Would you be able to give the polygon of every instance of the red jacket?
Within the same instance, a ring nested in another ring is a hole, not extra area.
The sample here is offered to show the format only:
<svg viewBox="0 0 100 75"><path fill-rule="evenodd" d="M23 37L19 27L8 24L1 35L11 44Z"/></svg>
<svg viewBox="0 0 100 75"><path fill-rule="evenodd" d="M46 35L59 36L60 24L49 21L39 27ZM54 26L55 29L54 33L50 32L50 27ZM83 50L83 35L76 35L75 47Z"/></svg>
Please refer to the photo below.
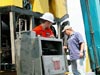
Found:
<svg viewBox="0 0 100 75"><path fill-rule="evenodd" d="M48 28L44 30L42 26L43 25L40 25L36 27L32 29L32 30L36 32L36 35L39 35L43 37L50 37L50 35L54 35L51 29L49 28Z"/></svg>

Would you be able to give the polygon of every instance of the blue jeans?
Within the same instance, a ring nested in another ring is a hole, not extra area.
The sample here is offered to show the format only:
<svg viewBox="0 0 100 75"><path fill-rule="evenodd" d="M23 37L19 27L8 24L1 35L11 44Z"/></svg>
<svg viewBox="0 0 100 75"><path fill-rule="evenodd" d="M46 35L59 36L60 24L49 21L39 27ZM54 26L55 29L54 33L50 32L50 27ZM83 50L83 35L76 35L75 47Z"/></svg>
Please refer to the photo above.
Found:
<svg viewBox="0 0 100 75"><path fill-rule="evenodd" d="M74 75L85 75L85 70L83 60L84 62L84 58L80 58L82 59L72 60L71 63L72 67L72 71Z"/></svg>

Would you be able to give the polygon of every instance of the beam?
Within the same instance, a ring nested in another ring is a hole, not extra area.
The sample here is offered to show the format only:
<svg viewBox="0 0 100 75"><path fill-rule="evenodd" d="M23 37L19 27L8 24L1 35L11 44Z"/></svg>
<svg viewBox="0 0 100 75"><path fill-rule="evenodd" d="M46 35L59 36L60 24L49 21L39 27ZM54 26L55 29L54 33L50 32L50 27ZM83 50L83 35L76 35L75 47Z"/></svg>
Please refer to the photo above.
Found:
<svg viewBox="0 0 100 75"><path fill-rule="evenodd" d="M1 45L1 12L0 15L0 71L1 69L1 52L2 54Z"/></svg>
<svg viewBox="0 0 100 75"><path fill-rule="evenodd" d="M15 64L15 35L14 37L15 33L15 13L13 12L9 12L10 20L10 31L11 43L11 47L12 59L12 64Z"/></svg>

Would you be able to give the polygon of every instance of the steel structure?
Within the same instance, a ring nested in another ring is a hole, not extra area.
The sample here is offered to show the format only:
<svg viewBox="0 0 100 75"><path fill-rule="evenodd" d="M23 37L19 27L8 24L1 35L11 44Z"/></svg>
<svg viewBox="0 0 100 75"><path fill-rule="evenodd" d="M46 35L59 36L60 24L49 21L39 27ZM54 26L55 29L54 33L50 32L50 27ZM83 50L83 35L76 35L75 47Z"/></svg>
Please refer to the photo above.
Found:
<svg viewBox="0 0 100 75"><path fill-rule="evenodd" d="M90 60L91 67L93 71L95 71L97 75L99 75L100 73L100 57L99 59L100 55L100 44L99 40L100 36L100 14L99 16L100 10L100 0L80 0L82 10L84 23L85 27L86 36L88 48Z"/></svg>
<svg viewBox="0 0 100 75"><path fill-rule="evenodd" d="M51 38L36 37L35 34L36 33L30 32L21 32L21 34L16 40L16 54L17 74L20 75L65 75L65 72L68 71L68 67L66 59L66 55L64 55L64 51L62 47L63 43L62 45L62 41L61 39Z"/></svg>

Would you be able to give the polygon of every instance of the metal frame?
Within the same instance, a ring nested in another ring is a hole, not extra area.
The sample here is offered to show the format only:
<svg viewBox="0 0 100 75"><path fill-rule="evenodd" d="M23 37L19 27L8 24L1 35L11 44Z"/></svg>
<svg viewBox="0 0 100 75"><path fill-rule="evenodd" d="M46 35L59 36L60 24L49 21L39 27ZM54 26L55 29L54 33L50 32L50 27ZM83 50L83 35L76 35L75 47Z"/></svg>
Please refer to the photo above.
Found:
<svg viewBox="0 0 100 75"><path fill-rule="evenodd" d="M5 13L5 14L8 13L9 15L10 24L9 22L10 28L10 33L11 41L11 45L12 59L12 64L15 64L15 38L16 32L15 34L16 29L15 31L16 25L16 23L15 14L24 15L26 15L30 17L30 29L28 30L32 30L33 26L34 22L33 24L34 20L32 19L34 19L33 15L34 13L32 11L24 9L14 6L7 6L3 7L0 7L0 13L1 11L0 18L0 53L1 51L1 15ZM0 54L0 64L1 62L1 52ZM37 15L36 14L36 16L37 16ZM0 65L0 67L1 67L1 66Z"/></svg>
<svg viewBox="0 0 100 75"><path fill-rule="evenodd" d="M57 25L58 31L58 38L60 39L61 38L60 34L61 30L60 32L60 26L61 22L67 19L68 17L69 19L69 14L65 14L62 18L58 19L60 18L55 19L57 20L57 23L58 27Z"/></svg>
<svg viewBox="0 0 100 75"><path fill-rule="evenodd" d="M1 52L2 54L1 45L1 12L0 15L0 71L1 69Z"/></svg>

